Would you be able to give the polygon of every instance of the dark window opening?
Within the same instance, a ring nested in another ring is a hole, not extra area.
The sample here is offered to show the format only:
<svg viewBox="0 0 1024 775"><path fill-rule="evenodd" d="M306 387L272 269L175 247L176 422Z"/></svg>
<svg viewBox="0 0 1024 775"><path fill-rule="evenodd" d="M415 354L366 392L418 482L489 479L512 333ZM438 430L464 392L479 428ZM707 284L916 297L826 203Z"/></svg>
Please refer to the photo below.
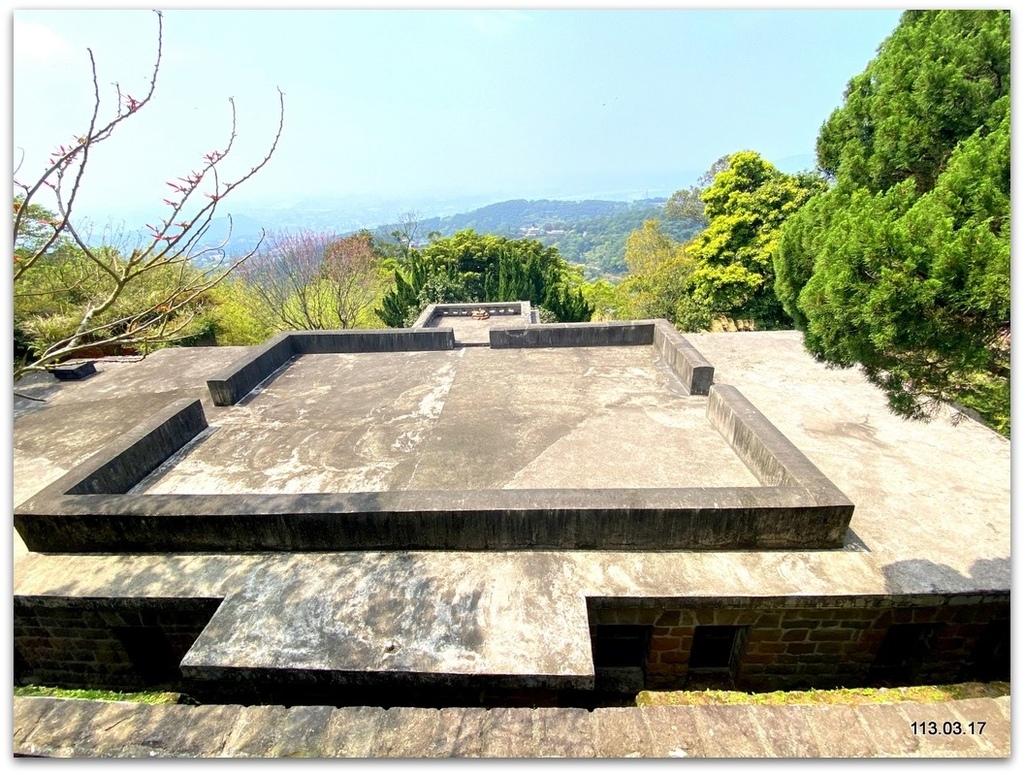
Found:
<svg viewBox="0 0 1024 775"><path fill-rule="evenodd" d="M942 625L936 624L895 624L889 628L876 656L868 677L869 681L875 683L907 683L915 681L921 667L936 645Z"/></svg>
<svg viewBox="0 0 1024 775"><path fill-rule="evenodd" d="M709 625L695 627L689 662L689 670L709 670L730 671L734 669L739 652L745 639L747 627L724 625Z"/></svg>
<svg viewBox="0 0 1024 775"><path fill-rule="evenodd" d="M646 682L646 672L652 627L640 625L597 625L594 632L592 647L595 670L595 689L599 692L615 694L633 694L644 689Z"/></svg>
<svg viewBox="0 0 1024 775"><path fill-rule="evenodd" d="M651 631L651 627L636 625L597 625L593 643L593 653L595 668L612 667L646 667Z"/></svg>
<svg viewBox="0 0 1024 775"><path fill-rule="evenodd" d="M113 627L114 633L124 648L136 673L145 684L152 685L181 678L179 666L180 658L175 652L166 634L159 626L139 626L137 627Z"/></svg>
<svg viewBox="0 0 1024 775"><path fill-rule="evenodd" d="M990 621L973 649L966 671L965 678L969 680L990 681L1010 681L1010 621L1006 619Z"/></svg>

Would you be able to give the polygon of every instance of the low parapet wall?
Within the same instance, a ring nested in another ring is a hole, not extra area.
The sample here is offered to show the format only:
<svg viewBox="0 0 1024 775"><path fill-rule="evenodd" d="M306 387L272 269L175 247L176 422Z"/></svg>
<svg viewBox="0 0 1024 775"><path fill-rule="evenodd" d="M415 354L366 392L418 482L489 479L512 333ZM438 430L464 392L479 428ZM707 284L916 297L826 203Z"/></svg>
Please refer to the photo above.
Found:
<svg viewBox="0 0 1024 775"><path fill-rule="evenodd" d="M238 359L217 375L207 381L207 385L215 405L222 406L233 405L292 358L294 353L291 334L282 332L251 352Z"/></svg>
<svg viewBox="0 0 1024 775"><path fill-rule="evenodd" d="M116 441L15 511L15 524L30 551L75 552L438 550L604 549L609 550L708 549L841 549L854 506L732 386L716 386L708 403L709 418L765 486L751 487L635 489L430 491L225 495L149 495L128 492L139 480L205 428L200 401L181 402ZM141 449L144 466L131 462Z"/></svg>
<svg viewBox="0 0 1024 775"><path fill-rule="evenodd" d="M656 349L670 369L681 381L691 395L707 395L714 377L714 367L667 320L642 320L638 321L584 323L562 323L492 328L490 332L490 346L495 349L524 348L651 345Z"/></svg>
<svg viewBox="0 0 1024 775"><path fill-rule="evenodd" d="M207 422L199 399L183 399L169 405L84 461L34 497L32 501L66 495L80 496L126 493L207 427Z"/></svg>
<svg viewBox="0 0 1024 775"><path fill-rule="evenodd" d="M469 317L478 312L485 312L490 316L521 318L523 323L529 324L532 320L531 305L528 301L510 302L452 303L437 303L428 305L419 316L412 327L416 329L428 327L433 321L442 319L446 317Z"/></svg>
<svg viewBox="0 0 1024 775"><path fill-rule="evenodd" d="M491 349L555 347L579 347L635 345L649 345L653 343L654 325L653 321L631 321L627 322L566 323L541 324L524 326L494 327L489 332Z"/></svg>
<svg viewBox="0 0 1024 775"><path fill-rule="evenodd" d="M707 417L752 473L766 486L798 486L807 490L817 504L835 509L840 514L845 514L847 524L852 516L854 505L832 482L734 386L719 384L711 388L707 411Z"/></svg>
<svg viewBox="0 0 1024 775"><path fill-rule="evenodd" d="M694 346L690 344L680 332L666 320L654 321L652 344L670 368L687 388L691 395L708 395L714 376L714 368Z"/></svg>
<svg viewBox="0 0 1024 775"><path fill-rule="evenodd" d="M437 350L450 350L455 348L454 334L451 328L413 329L351 330L290 332L280 334L233 363L206 383L216 406L228 406L236 403L294 357L307 354L388 352Z"/></svg>

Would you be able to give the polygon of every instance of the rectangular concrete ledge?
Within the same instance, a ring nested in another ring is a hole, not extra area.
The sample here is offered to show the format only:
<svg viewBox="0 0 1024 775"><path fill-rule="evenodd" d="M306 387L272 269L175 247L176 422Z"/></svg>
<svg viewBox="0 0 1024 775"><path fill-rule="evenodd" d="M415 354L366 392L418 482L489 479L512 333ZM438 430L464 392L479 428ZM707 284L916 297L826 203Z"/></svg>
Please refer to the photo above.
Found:
<svg viewBox="0 0 1024 775"><path fill-rule="evenodd" d="M131 493L130 488L207 427L199 399L179 401L119 439L15 511L15 525L29 550L53 552L131 551L135 552L200 551L484 550L576 549L623 550L840 550L853 512L853 504L733 387L721 384L712 389L707 408L709 419L765 487L503 490L211 495L155 495Z"/></svg>
<svg viewBox="0 0 1024 775"><path fill-rule="evenodd" d="M559 323L522 326L496 327L489 331L490 347L494 349L556 347L580 347L636 345L649 345L653 343L654 331L654 321L626 321L621 322L571 323Z"/></svg>
<svg viewBox="0 0 1024 775"><path fill-rule="evenodd" d="M45 500L63 495L110 494L125 493L208 426L200 399L183 399L169 405L153 416L103 448L35 496L32 500Z"/></svg>
<svg viewBox="0 0 1024 775"><path fill-rule="evenodd" d="M690 344L680 332L666 320L660 319L654 322L654 327L652 344L672 371L687 388L691 395L708 395L714 376L714 368L694 346Z"/></svg>
<svg viewBox="0 0 1024 775"><path fill-rule="evenodd" d="M414 491L342 494L170 495L61 495L42 501L35 499L17 512L14 524L31 551L72 553L102 551L156 552L231 551L459 550L600 549L604 550L741 549L784 549L837 548L836 525L844 520L841 510L815 504L802 487L769 488L690 488L671 490L587 490Z"/></svg>
<svg viewBox="0 0 1024 775"><path fill-rule="evenodd" d="M183 678L193 696L227 698L231 701L253 702L257 698L279 698L289 704L315 704L315 697L336 697L339 705L344 695L359 697L364 689L366 700L408 705L415 693L418 705L424 702L444 704L469 703L483 692L521 692L525 690L547 690L552 692L589 691L594 689L594 673L545 675L525 672L513 674L433 671L428 672L375 669L346 670L299 667L247 667L206 663L189 652L180 664ZM379 697L374 696L375 689L381 693Z"/></svg>
<svg viewBox="0 0 1024 775"><path fill-rule="evenodd" d="M484 311L491 316L508 317L520 317L525 324L531 323L531 302L516 302L448 303L431 304L426 307L411 327L416 329L436 326L436 321L441 321L445 317L468 317L479 311Z"/></svg>
<svg viewBox="0 0 1024 775"><path fill-rule="evenodd" d="M751 403L733 385L717 384L710 389L707 412L710 422L721 434L752 473L766 486L793 486L806 488L816 505L828 506L845 515L846 524L842 526L843 534L853 514L854 504L784 435Z"/></svg>
<svg viewBox="0 0 1024 775"><path fill-rule="evenodd" d="M452 350L455 346L454 332L449 328L407 329L308 331L282 333L237 360L206 383L216 406L227 406L235 404L294 357L309 354L343 353L394 352L434 350Z"/></svg>
<svg viewBox="0 0 1024 775"><path fill-rule="evenodd" d="M490 347L497 349L526 348L652 345L667 365L691 395L707 395L714 378L714 368L667 320L656 320L586 323L565 323L493 328L490 332Z"/></svg>

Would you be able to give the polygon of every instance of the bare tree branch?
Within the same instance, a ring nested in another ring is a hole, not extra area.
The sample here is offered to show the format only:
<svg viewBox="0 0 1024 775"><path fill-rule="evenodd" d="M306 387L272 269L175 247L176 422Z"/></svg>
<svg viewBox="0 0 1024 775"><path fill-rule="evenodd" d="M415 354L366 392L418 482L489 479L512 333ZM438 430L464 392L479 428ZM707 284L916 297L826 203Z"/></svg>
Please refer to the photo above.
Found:
<svg viewBox="0 0 1024 775"><path fill-rule="evenodd" d="M96 248L71 218L94 146L110 138L117 127L151 102L154 95L162 61L163 19L158 11L157 51L146 94L138 100L114 84L118 101L114 116L105 123L100 119L102 103L95 57L88 50L94 102L87 130L68 146L60 145L37 180L24 183L15 176L14 227L14 296L24 302L49 295L62 302L71 296L82 296L77 307L68 301L78 318L72 328L59 335L44 314L22 318L22 328L32 335L34 354L14 366L15 382L26 373L43 370L86 351L117 345L144 349L182 338L205 305L204 295L258 252L263 242L241 257L228 258L225 248L230 238L230 215L228 236L216 247L202 246L220 202L267 165L276 151L283 131L284 95L279 88L279 121L270 146L262 158L239 176L223 181L219 169L235 146L237 122L234 100L230 98L231 126L226 145L205 154L198 168L167 183L172 193L163 200L168 210L156 225L147 224L148 235L143 244L123 253L108 246ZM52 279L70 272L53 251L66 244L81 257L72 263L79 275L56 284ZM45 188L53 192L58 212L51 218L34 201ZM201 269L195 260L217 257Z"/></svg>

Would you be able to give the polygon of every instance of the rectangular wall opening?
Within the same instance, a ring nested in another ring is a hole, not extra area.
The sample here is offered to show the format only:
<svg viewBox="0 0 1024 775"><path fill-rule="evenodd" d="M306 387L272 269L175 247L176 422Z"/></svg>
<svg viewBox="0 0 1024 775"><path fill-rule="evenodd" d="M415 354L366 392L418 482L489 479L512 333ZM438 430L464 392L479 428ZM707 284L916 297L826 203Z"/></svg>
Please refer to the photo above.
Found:
<svg viewBox="0 0 1024 775"><path fill-rule="evenodd" d="M595 688L598 692L617 694L634 694L644 689L646 684L646 670L653 627L644 625L595 625L592 645L595 673Z"/></svg>
<svg viewBox="0 0 1024 775"><path fill-rule="evenodd" d="M695 627L689 662L689 670L713 672L734 673L738 656L744 642L748 627L724 625L707 625Z"/></svg>
<svg viewBox="0 0 1024 775"><path fill-rule="evenodd" d="M868 675L868 683L896 685L911 683L915 681L922 665L937 644L942 624L916 623L914 624L895 624L890 626L876 656Z"/></svg>
<svg viewBox="0 0 1024 775"><path fill-rule="evenodd" d="M965 671L965 680L992 681L1010 681L1010 644L1011 632L1009 619L999 619L989 622L974 648Z"/></svg>

